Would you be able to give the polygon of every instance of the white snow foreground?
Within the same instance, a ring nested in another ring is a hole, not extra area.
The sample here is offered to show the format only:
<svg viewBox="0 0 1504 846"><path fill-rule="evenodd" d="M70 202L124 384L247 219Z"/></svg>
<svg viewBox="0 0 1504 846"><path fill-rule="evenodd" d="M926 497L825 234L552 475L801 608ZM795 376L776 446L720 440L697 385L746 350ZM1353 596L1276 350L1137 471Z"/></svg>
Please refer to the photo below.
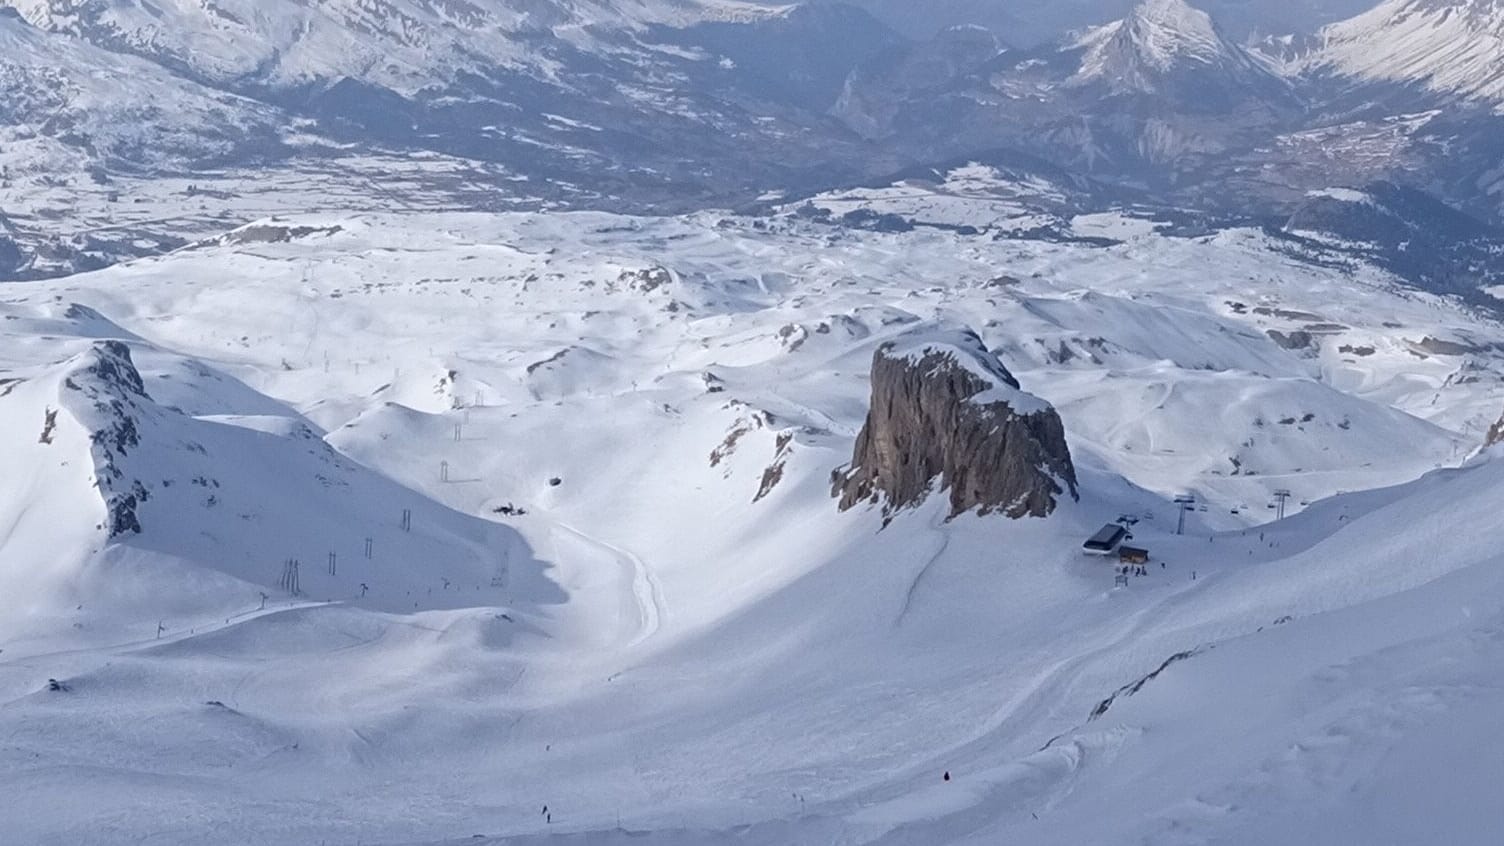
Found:
<svg viewBox="0 0 1504 846"><path fill-rule="evenodd" d="M1504 589L1496 516L1504 506L1504 465L1486 453L1457 468L1499 410L1499 325L1363 267L1325 269L1291 260L1254 231L1183 240L1145 233L1110 247L979 238L923 228L904 234L858 233L782 218L637 218L577 214L379 216L289 221L287 238L238 237L68 280L7 285L0 315L0 843L1051 843L1498 842ZM866 370L876 346L958 323L973 326L1011 371L1064 417L1083 492L1048 520L945 519L938 497L880 529L879 511L838 514L828 486L866 412ZM1115 589L1111 566L1078 554L1084 537L1122 515L1155 558L1149 573ZM1206 503L1177 538L1171 496L1189 489ZM1274 489L1294 490L1291 519L1261 526ZM132 494L139 533L110 509ZM300 562L298 595L286 583L288 559Z"/></svg>

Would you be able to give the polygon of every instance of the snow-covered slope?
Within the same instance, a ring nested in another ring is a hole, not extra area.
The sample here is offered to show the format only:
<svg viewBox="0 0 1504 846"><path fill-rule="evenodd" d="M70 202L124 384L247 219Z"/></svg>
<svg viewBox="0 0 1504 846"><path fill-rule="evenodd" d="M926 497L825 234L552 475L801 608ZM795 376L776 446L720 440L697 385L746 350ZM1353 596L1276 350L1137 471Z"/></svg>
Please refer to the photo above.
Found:
<svg viewBox="0 0 1504 846"><path fill-rule="evenodd" d="M173 0L166 2L83 0L8 0L10 4L38 26L144 56L220 82L290 86L351 78L409 96L429 87L441 87L466 74L490 75L498 68L527 68L545 76L551 70L533 40L555 37L592 47L590 30L640 29L655 23L685 24L703 20L735 20L775 14L776 10L734 0L473 0L457 3L435 0L319 0L313 3L290 0Z"/></svg>
<svg viewBox="0 0 1504 846"><path fill-rule="evenodd" d="M3 542L8 567L0 568L6 595L31 598L6 614L3 637L15 643L77 614L74 606L87 601L105 637L112 618L166 613L187 618L242 611L264 591L401 611L476 603L479 590L500 605L511 562L505 529L448 511L360 466L322 443L320 431L297 413L202 365L162 353L83 306L6 309L5 337L20 348L37 343L31 332L51 331L49 349L79 350L61 362L16 370L5 382L0 421L9 455L6 485L0 492L0 512L9 515ZM300 561L297 590L288 582L287 560ZM441 581L454 587L435 597L430 590ZM402 529L402 511L410 512L411 531ZM142 356L151 366L139 371L133 358Z"/></svg>
<svg viewBox="0 0 1504 846"><path fill-rule="evenodd" d="M150 61L105 50L81 40L46 32L28 24L8 7L0 9L0 183L0 278L39 276L106 264L121 256L154 252L176 243L170 226L159 226L155 233L123 231L139 207L123 213L122 195L144 203L134 189L178 174L200 174L231 161L248 167L279 159L300 145L297 125L280 109L181 77ZM89 197L110 210L105 219L84 220L75 205Z"/></svg>
<svg viewBox="0 0 1504 846"><path fill-rule="evenodd" d="M205 161L274 152L279 143L278 114L272 108L177 77L150 62L118 55L74 39L58 38L29 25L11 10L0 8L0 84L7 94L0 104L0 162L10 175L44 167L62 179L84 169L79 163L106 168L124 165L167 172Z"/></svg>
<svg viewBox="0 0 1504 846"><path fill-rule="evenodd" d="M775 185L823 186L890 168L884 157L872 157L824 116L851 67L898 43L898 36L853 7L754 4L730 0L394 0L105 2L101 0L21 0L0 5L11 50L5 82L17 107L0 107L0 125L16 124L14 143L0 149L0 166L21 178L57 181L114 178L121 170L163 178L184 174L215 180L218 166L244 167L295 154L369 192L364 161L400 150L411 158L445 158L457 178L422 187L449 193L449 206L493 208L523 199L657 210L746 201ZM76 89L85 89L102 109L55 111ZM406 191L379 187L390 201L411 202ZM174 157L193 141L197 159Z"/></svg>
<svg viewBox="0 0 1504 846"><path fill-rule="evenodd" d="M809 218L820 219L855 228L897 231L923 226L966 232L1023 234L1042 240L1052 237L1068 239L1077 235L1070 220L1079 213L1112 207L1114 196L1124 194L1023 155L995 152L959 163L912 169L883 184L823 192L780 207Z"/></svg>
<svg viewBox="0 0 1504 846"><path fill-rule="evenodd" d="M1330 71L1358 79L1418 86L1437 92L1475 99L1504 109L1504 4L1496 0L1387 0L1371 10L1323 30L1323 45L1307 60L1312 69Z"/></svg>
<svg viewBox="0 0 1504 846"><path fill-rule="evenodd" d="M606 214L341 214L263 221L165 256L59 280L8 284L0 321L0 420L11 470L0 484L0 796L54 813L0 816L0 841L26 843L114 837L174 843L469 842L827 843L1144 842L1173 829L1224 841L1318 815L1347 820L1370 800L1401 808L1420 783L1385 753L1466 764L1466 751L1425 745L1442 720L1485 731L1498 662L1488 633L1504 606L1494 569L1497 461L1456 471L1504 406L1504 331L1493 321L1364 264L1310 264L1258 229L1179 239L1134 216L1102 212L1065 221L1076 236L1037 240L931 226L877 233L787 211L769 216L632 217ZM955 323L969 325L1022 385L1060 411L1081 494L1038 521L950 514L940 496L885 518L880 508L839 512L830 487L867 413L874 350ZM1111 566L1079 554L1084 537L1122 517L1155 558L1149 573L1115 589ZM1384 781L1359 798L1331 770L1352 754ZM844 200L882 216L907 201L896 189ZM1484 842L1486 809L1449 829L1453 843ZM1190 491L1202 502L1178 537L1172 495ZM1295 518L1271 525L1270 493L1285 488ZM939 209L960 180L996 178L978 167L935 187ZM106 519L134 495L138 527ZM288 558L299 561L300 596L284 580Z"/></svg>

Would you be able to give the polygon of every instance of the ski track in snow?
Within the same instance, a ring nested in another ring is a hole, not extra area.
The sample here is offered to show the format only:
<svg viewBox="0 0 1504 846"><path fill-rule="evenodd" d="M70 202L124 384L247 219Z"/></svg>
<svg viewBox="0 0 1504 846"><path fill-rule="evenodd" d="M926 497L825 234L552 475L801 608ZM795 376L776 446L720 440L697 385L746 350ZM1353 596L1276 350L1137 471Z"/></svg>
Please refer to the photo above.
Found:
<svg viewBox="0 0 1504 846"><path fill-rule="evenodd" d="M895 626L901 626L905 618L909 613L919 589L926 576L945 554L950 545L950 536L940 528L939 522L932 522L930 529L939 541L938 547L927 559L917 572L904 596L903 604L895 621Z"/></svg>
<svg viewBox="0 0 1504 846"><path fill-rule="evenodd" d="M1210 583L1212 579L1199 579L1182 585L1154 603L1138 610L1106 632L1094 635L1079 646L1079 653L1054 663L1037 673L1026 682L1017 696L999 705L992 717L969 738L939 752L928 762L916 769L933 770L981 756L1001 738L1011 738L1018 731L1014 726L1051 725L1053 706L1064 700L1063 689L1077 682L1073 671L1111 654L1128 644L1163 615L1166 608ZM1067 738L1087 722L1084 711L1072 729L1063 725L1054 739ZM1053 745L1053 740L1038 751L1045 752ZM973 813L974 809L967 807L963 813ZM1133 681L1124 677L1124 684ZM1104 696L1112 691L1102 691Z"/></svg>
<svg viewBox="0 0 1504 846"><path fill-rule="evenodd" d="M628 577L629 591L628 595L636 612L636 623L632 632L622 640L622 649L633 649L653 637L661 627L664 614L664 605L661 590L648 565L638 556L622 548L601 540L563 522L554 522L551 527L602 551L615 562Z"/></svg>

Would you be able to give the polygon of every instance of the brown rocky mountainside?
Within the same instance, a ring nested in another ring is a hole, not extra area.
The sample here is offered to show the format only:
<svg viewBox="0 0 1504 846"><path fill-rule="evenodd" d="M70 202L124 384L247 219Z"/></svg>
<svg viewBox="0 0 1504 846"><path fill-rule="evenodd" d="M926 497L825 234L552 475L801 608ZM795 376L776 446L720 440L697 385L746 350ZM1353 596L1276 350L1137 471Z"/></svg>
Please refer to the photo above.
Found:
<svg viewBox="0 0 1504 846"><path fill-rule="evenodd" d="M1065 493L1077 499L1077 480L1060 418L1051 405L1021 390L1018 382L970 329L922 332L882 345L874 355L871 377L872 397L868 418L856 442L852 463L833 474L833 490L843 512L863 502L883 503L886 517L923 501L933 489L949 492L952 517L978 508L982 514L1001 513L1013 518L1049 516Z"/></svg>

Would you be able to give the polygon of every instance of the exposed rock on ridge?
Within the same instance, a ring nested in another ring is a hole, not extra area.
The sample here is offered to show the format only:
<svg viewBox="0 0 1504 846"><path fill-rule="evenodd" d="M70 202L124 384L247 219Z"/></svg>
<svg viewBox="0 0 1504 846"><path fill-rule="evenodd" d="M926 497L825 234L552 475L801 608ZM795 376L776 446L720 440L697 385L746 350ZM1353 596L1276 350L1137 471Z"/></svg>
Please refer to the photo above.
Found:
<svg viewBox="0 0 1504 846"><path fill-rule="evenodd" d="M71 406L75 417L88 428L96 465L97 485L106 504L108 533L111 540L126 534L139 534L143 530L136 511L151 495L139 480L127 479L121 465L122 459L140 443L139 418L142 402L149 402L142 379L133 362L129 347L119 340L101 340L74 360L72 371L62 383L66 392L78 392L80 403L65 395L64 401Z"/></svg>
<svg viewBox="0 0 1504 846"><path fill-rule="evenodd" d="M1504 416L1500 416L1502 417L1491 426L1485 438L1484 447L1487 448L1492 447L1504 442Z"/></svg>
<svg viewBox="0 0 1504 846"><path fill-rule="evenodd" d="M981 514L1002 513L1012 518L1049 516L1065 493L1077 499L1077 481L1060 417L1049 404L1025 392L974 332L964 329L925 333L882 345L875 353L872 369L872 401L867 420L857 440L851 464L833 474L833 492L845 511L864 501L883 502L886 517L923 501L933 489L949 490L952 517L978 508Z"/></svg>

